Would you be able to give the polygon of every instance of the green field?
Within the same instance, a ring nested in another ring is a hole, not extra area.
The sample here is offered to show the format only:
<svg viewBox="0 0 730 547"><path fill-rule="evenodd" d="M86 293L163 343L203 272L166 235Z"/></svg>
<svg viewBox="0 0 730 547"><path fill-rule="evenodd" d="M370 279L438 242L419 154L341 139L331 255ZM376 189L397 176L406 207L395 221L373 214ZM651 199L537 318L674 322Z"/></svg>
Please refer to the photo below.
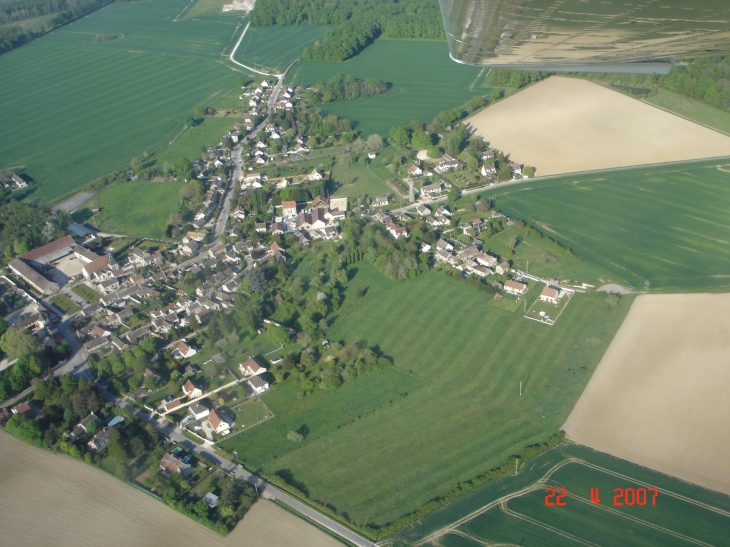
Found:
<svg viewBox="0 0 730 547"><path fill-rule="evenodd" d="M389 40L381 38L351 60L341 63L315 62L301 62L294 66L287 77L287 82L307 87L321 80L327 81L337 74L351 74L359 78L378 77L394 86L387 93L355 101L349 101L318 107L329 112L349 119L357 130L364 136L374 133L386 136L393 125L405 124L414 118L429 124L439 111L460 106L475 95L485 93L478 86L481 68L456 64L449 58L447 42L411 40Z"/></svg>
<svg viewBox="0 0 730 547"><path fill-rule="evenodd" d="M562 547L566 545L677 546L699 545L730 546L730 497L698 487L579 445L565 443L527 463L518 476L495 481L477 489L392 537L394 546L414 545L465 547L496 544L517 545L525 547ZM614 506L614 488L637 488L658 487L655 506L649 491L645 505ZM546 487L566 488L565 507L545 506ZM590 488L598 488L600 504L590 502ZM512 495L525 489L519 496Z"/></svg>
<svg viewBox="0 0 730 547"><path fill-rule="evenodd" d="M223 136L232 129L237 119L221 117L206 117L199 125L186 129L173 144L163 149L152 157L157 167L162 167L166 162L171 163L181 158L186 158L192 162L198 159L201 155L201 147L211 148L221 142Z"/></svg>
<svg viewBox="0 0 730 547"><path fill-rule="evenodd" d="M728 272L730 256L727 246L730 239L730 225L727 221L727 213L730 208L730 164L718 170L718 160L693 164L638 168L533 181L485 194L495 198L495 207L509 216L524 220L538 228L548 237L558 240L586 262L599 266L611 274L603 280L634 285L639 289L700 291L726 289L730 284Z"/></svg>
<svg viewBox="0 0 730 547"><path fill-rule="evenodd" d="M657 95L647 98L646 102L651 103L703 124L713 127L726 133L730 133L730 113L707 104L701 101L662 89L659 89Z"/></svg>
<svg viewBox="0 0 730 547"><path fill-rule="evenodd" d="M366 194L369 196L378 196L393 192L390 188L380 176L367 167L358 165L348 166L346 161L342 161L335 164L333 168L332 175L333 180L343 184L333 195L336 197L358 197Z"/></svg>
<svg viewBox="0 0 730 547"><path fill-rule="evenodd" d="M623 299L618 307L611 307L601 294L578 294L554 328L487 306L489 295L433 272L402 282L391 281L366 263L360 263L327 339L374 346L391 358L396 366L346 384L334 392L320 392L302 399L295 398L299 386L287 381L262 397L277 417L222 444L226 451L236 450L249 466L270 477L285 476L290 484L307 491L310 498L327 504L353 523L385 524L448 492L458 483L493 468L526 445L547 440L561 426L630 307L631 299ZM304 425L311 431L302 445L295 446L285 438L288 431ZM358 299L354 292L366 286L366 296ZM522 398L518 394L519 380L526 382Z"/></svg>
<svg viewBox="0 0 730 547"><path fill-rule="evenodd" d="M156 238L164 238L169 214L179 211L181 202L180 189L184 183L166 182L157 183L145 182L127 182L114 185L104 190L83 207L100 207L100 212L95 224L103 231L111 233Z"/></svg>
<svg viewBox="0 0 730 547"><path fill-rule="evenodd" d="M235 59L240 62L256 69L278 73L282 72L291 61L299 57L305 47L313 44L316 40L320 40L331 27L327 26L304 25L296 26L249 27L237 51Z"/></svg>
<svg viewBox="0 0 730 547"><path fill-rule="evenodd" d="M73 287L71 291L79 296L83 299L90 303L95 303L99 301L101 297L101 295L84 283L79 283Z"/></svg>
<svg viewBox="0 0 730 547"><path fill-rule="evenodd" d="M151 153L171 140L183 126L183 120L197 104L204 104L234 86L238 74L221 62L221 52L230 46L240 15L215 13L196 20L171 21L186 5L188 0L157 0L153 2L120 2L103 9L0 57L0 120L13 137L0 140L0 168L14 167L33 177L37 184L31 198L45 203L61 198L97 177L128 166L131 158L145 151ZM95 35L121 33L124 37L108 42L94 42Z"/></svg>

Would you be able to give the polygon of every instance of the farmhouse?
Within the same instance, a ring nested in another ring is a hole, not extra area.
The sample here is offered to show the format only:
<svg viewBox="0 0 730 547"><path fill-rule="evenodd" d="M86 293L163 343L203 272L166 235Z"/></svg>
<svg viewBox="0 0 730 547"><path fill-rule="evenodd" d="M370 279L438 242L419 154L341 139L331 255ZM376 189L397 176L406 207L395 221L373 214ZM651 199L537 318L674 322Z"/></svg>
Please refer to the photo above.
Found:
<svg viewBox="0 0 730 547"><path fill-rule="evenodd" d="M540 300L554 305L558 305L558 301L561 296L561 291L557 288L547 286L543 288L540 296Z"/></svg>
<svg viewBox="0 0 730 547"><path fill-rule="evenodd" d="M255 357L250 357L243 363L239 364L239 368L245 379L253 376L257 376L266 372L266 368L263 367Z"/></svg>
<svg viewBox="0 0 730 547"><path fill-rule="evenodd" d="M521 282L516 281L512 280L507 280L504 285L504 290L508 293L514 295L519 295L527 293L527 285Z"/></svg>

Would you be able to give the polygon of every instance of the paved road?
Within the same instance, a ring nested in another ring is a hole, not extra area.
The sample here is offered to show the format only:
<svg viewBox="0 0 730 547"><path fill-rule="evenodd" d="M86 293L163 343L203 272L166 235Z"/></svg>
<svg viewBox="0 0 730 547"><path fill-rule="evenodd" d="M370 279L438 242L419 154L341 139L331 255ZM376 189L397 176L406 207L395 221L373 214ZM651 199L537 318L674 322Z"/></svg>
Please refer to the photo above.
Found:
<svg viewBox="0 0 730 547"><path fill-rule="evenodd" d="M203 445L199 445L191 441L182 435L182 428L165 424L169 423L160 419L155 414L151 415L136 408L126 401L113 395L102 386L98 385L102 394L109 402L132 413L144 422L152 425L161 433L172 441L181 444L194 453L204 456L224 470L232 474L238 479L245 480L256 487L265 498L277 500L341 537L360 547L376 547L374 543L362 537L340 524L266 482L248 471L240 465L236 464L214 452L211 442L207 442Z"/></svg>
<svg viewBox="0 0 730 547"><path fill-rule="evenodd" d="M218 243L218 239L225 231L226 224L228 217L233 193L232 188L239 183L241 176L241 147L240 145L233 150L233 158L234 172L230 181L226 189L224 200L218 219L214 228L213 237L211 244L212 247Z"/></svg>
<svg viewBox="0 0 730 547"><path fill-rule="evenodd" d="M275 111L275 105L279 94L283 86L283 83L289 70L298 61L298 57L289 64L281 75L278 75L278 79L269 97L267 104L267 115L261 123L245 137L244 142L248 142L262 130L268 122L271 116Z"/></svg>

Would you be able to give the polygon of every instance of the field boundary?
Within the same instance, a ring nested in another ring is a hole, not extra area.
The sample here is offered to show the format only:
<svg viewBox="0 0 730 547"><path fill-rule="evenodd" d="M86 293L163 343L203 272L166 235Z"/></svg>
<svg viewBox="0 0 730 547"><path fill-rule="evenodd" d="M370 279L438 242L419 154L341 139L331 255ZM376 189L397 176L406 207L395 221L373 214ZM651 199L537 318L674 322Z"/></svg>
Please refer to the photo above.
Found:
<svg viewBox="0 0 730 547"><path fill-rule="evenodd" d="M269 72L265 72L248 66L235 60L234 57L250 25L250 22L248 22L245 27L242 33L232 51L229 57L230 61L252 72L262 75L280 78L283 74L274 74Z"/></svg>

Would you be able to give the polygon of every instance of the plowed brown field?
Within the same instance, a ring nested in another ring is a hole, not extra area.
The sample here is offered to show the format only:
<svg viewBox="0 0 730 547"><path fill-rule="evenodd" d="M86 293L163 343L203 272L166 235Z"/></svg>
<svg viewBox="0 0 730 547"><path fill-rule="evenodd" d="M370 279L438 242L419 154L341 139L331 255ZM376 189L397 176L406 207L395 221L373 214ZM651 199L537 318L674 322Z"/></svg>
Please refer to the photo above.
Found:
<svg viewBox="0 0 730 547"><path fill-rule="evenodd" d="M466 120L490 145L510 154L510 159L521 164L535 166L537 176L724 156L730 155L730 137L594 83L578 79L554 76L484 110Z"/></svg>
<svg viewBox="0 0 730 547"><path fill-rule="evenodd" d="M643 295L638 297L565 424L563 428L570 439L598 450L714 490L730 494L730 330L730 294L682 294L678 295Z"/></svg>

